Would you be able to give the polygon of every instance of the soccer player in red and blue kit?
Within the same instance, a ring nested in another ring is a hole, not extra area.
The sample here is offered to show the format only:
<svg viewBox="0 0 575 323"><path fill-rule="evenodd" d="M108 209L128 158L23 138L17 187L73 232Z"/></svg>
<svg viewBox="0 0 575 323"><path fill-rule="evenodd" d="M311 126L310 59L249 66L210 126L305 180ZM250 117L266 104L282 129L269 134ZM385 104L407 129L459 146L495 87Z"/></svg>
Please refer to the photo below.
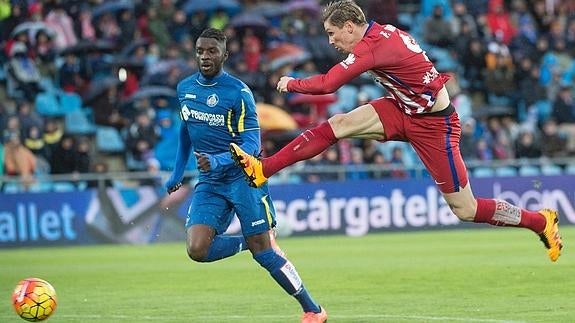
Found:
<svg viewBox="0 0 575 323"><path fill-rule="evenodd" d="M200 171L198 181L195 187L186 223L187 235L187 253L192 260L200 262L212 262L234 255L248 247L257 263L266 269L277 283L300 303L303 310L302 323L322 323L327 320L327 313L310 296L294 266L277 245L271 230L275 225L275 211L266 184L257 189L249 187L241 172L234 164L228 149L229 143L234 143L248 151L257 152L260 148L260 132L253 93L242 81L230 75L222 69L227 56L225 34L220 30L209 28L202 32L196 42L196 56L199 72L184 79L177 85L181 120L180 135L174 170L166 185L168 194L180 189L186 163L193 150ZM231 223L234 213L239 217L243 236L222 235ZM266 308L263 303L259 308Z"/></svg>
<svg viewBox="0 0 575 323"><path fill-rule="evenodd" d="M304 132L275 154L261 160L247 153L232 143L229 148L235 160L252 186L257 187L266 182L268 178L280 170L299 161L313 157L343 138L371 139L381 141L406 141L410 143L430 173L452 211L460 220L503 226L523 227L531 230L538 235L546 248L550 259L555 262L560 256L562 245L558 230L558 219L556 210L542 209L537 212L522 209L503 200L496 199L474 198L468 179L467 170L459 150L459 143L461 132L460 121L444 85L449 78L446 74L439 73L412 36L392 25L382 25L375 22L367 22L363 10L352 0L330 2L324 10L322 18L330 43L338 50L349 54L346 59L331 68L327 73L300 79L285 76L281 77L277 85L277 91L311 94L322 94L334 92L341 86L365 72L369 72L387 91L391 96L378 98L347 113L334 115L327 121Z"/></svg>

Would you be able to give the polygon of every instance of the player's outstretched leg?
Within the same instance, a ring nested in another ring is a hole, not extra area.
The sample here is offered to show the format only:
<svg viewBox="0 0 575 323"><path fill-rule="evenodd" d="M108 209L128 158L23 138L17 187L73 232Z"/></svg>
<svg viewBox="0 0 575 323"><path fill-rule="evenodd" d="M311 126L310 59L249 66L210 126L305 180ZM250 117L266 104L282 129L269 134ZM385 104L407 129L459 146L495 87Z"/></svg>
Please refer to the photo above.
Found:
<svg viewBox="0 0 575 323"><path fill-rule="evenodd" d="M263 185L267 180L263 173L263 167L261 162L258 158L247 153L242 150L239 146L234 143L230 143L229 147L232 158L237 166L242 170L247 180L249 185L253 187L259 187Z"/></svg>
<svg viewBox="0 0 575 323"><path fill-rule="evenodd" d="M562 243L558 228L558 220L557 211L550 209L543 209L538 212L546 219L546 223L544 231L539 234L541 240L547 249L548 255L551 261L556 262L560 255L561 255Z"/></svg>
<svg viewBox="0 0 575 323"><path fill-rule="evenodd" d="M302 317L301 322L304 323L322 323L327 322L327 317L328 319L327 313L323 307L321 307L321 312L317 313L311 312L305 312Z"/></svg>

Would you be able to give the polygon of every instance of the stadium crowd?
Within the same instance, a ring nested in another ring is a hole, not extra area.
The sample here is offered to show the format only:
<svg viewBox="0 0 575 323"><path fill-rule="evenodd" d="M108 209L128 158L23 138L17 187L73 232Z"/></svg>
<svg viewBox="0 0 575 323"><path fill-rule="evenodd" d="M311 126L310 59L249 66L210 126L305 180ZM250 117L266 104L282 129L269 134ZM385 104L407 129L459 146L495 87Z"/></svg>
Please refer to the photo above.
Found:
<svg viewBox="0 0 575 323"><path fill-rule="evenodd" d="M228 36L229 57L225 68L251 86L257 101L288 112L286 119L262 120L264 154L273 153L302 129L385 93L367 77L360 77L331 95L313 96L276 93L275 85L280 75L303 76L323 72L343 58L329 44L318 17L325 1L307 0L275 1L243 0L239 1L143 0L126 1L0 0L0 113L0 174L21 176L24 187L31 187L37 174L69 174L114 171L170 171L175 155L179 106L174 92L178 81L197 70L194 59L195 38L208 26L224 30ZM573 83L575 79L575 0L432 0L410 1L384 0L358 0L370 19L396 25L408 31L416 38L440 71L452 74L448 89L462 121L461 151L466 161L488 161L570 157L575 155L575 108ZM347 165L346 178L355 179L411 176L405 169L420 163L408 144L342 140L338 144L317 157L306 161L305 165ZM303 181L316 181L335 178L333 172L307 174ZM388 166L370 171L358 166L367 164ZM564 162L557 165L563 171L570 167ZM192 157L188 168L196 168Z"/></svg>

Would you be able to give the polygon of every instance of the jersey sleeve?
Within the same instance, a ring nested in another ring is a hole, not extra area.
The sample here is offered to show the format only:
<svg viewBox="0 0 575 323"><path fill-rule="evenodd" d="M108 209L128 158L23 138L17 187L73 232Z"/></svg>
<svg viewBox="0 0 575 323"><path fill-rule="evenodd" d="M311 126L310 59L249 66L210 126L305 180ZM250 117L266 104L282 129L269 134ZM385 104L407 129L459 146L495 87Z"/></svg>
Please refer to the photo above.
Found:
<svg viewBox="0 0 575 323"><path fill-rule="evenodd" d="M343 85L365 72L374 67L375 61L372 53L369 49L367 45L362 42L358 45L354 51L347 56L347 58L331 68L327 73L316 75L303 79L294 79L288 82L288 91L309 94L324 94L333 93Z"/></svg>

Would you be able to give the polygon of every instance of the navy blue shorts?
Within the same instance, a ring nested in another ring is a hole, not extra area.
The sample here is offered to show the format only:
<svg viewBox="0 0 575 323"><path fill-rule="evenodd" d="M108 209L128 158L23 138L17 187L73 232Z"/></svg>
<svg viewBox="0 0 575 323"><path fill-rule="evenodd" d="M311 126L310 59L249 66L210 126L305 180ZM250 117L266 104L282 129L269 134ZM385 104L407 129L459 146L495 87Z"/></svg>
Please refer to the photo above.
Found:
<svg viewBox="0 0 575 323"><path fill-rule="evenodd" d="M214 228L217 234L221 234L225 232L230 224L235 213L240 221L243 235L247 237L267 232L271 228L275 226L275 212L267 184L259 188L253 188L249 186L242 176L235 181L226 183L220 183L200 182L196 184L186 222L186 229L195 224L204 224Z"/></svg>

